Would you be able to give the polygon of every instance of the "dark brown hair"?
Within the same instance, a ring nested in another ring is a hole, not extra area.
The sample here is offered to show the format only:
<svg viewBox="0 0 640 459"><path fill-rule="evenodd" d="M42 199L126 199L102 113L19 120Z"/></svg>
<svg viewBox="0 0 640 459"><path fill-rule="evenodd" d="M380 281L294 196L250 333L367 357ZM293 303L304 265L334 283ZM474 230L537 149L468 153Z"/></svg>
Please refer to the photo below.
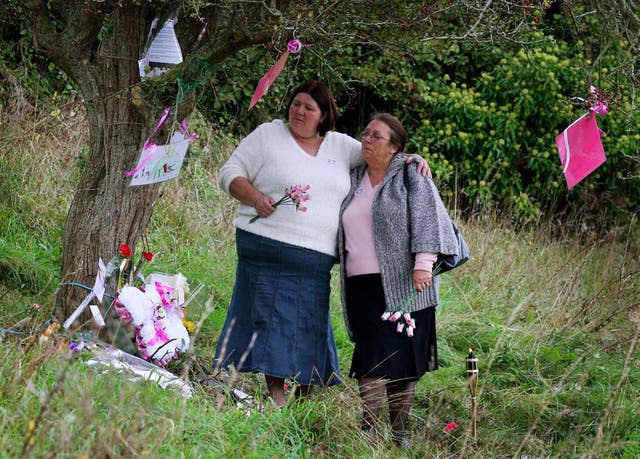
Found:
<svg viewBox="0 0 640 459"><path fill-rule="evenodd" d="M390 142L398 147L398 152L404 152L407 141L407 134L402 124L397 117L388 113L377 113L372 117L372 121L377 120L386 124L390 129Z"/></svg>
<svg viewBox="0 0 640 459"><path fill-rule="evenodd" d="M307 80L296 88L291 95L290 100L287 106L287 111L285 117L288 119L289 110L295 97L300 93L305 93L310 95L318 105L322 113L323 117L318 126L318 133L322 135L334 129L338 114L338 109L331 91L329 87L323 82L316 80Z"/></svg>

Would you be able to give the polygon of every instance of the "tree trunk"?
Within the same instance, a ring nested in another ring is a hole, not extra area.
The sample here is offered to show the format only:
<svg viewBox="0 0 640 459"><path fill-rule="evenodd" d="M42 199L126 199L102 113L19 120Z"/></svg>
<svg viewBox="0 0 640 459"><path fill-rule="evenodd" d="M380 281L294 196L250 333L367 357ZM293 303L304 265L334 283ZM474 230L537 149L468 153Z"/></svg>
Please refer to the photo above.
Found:
<svg viewBox="0 0 640 459"><path fill-rule="evenodd" d="M126 243L133 247L149 223L153 207L159 195L159 185L129 187L130 179L124 176L124 168L134 167L140 152L144 133L149 131L144 118L131 100L131 89L139 83L137 60L147 34L145 21L139 11L123 8L112 13L111 20L112 29L103 36L95 57L89 62L84 62L75 78L85 98L90 136L89 152L76 194L70 207L64 231L63 250L62 283L73 282L92 287L98 270L98 259L102 258L105 263L118 253L119 244ZM89 292L78 287L62 285L56 299L56 310L60 320L65 320ZM86 314L73 325L79 325L87 318ZM106 293L115 294L112 287ZM104 304L110 304L107 297Z"/></svg>
<svg viewBox="0 0 640 459"><path fill-rule="evenodd" d="M136 165L144 140L159 119L163 106L150 109L140 85L138 62L147 40L151 19L161 16L166 17L166 8L172 10L175 6L158 2L95 2L90 5L82 0L70 1L53 0L46 3L37 2L34 12L38 45L47 57L60 66L78 85L85 100L90 136L89 151L77 191L70 207L64 230L63 249L62 283L56 295L56 316L63 322L84 299L95 282L100 257L106 263L117 254L120 244L126 243L134 249L137 241L147 228L162 185L158 184L129 188L130 179L123 173ZM210 43L194 52L193 63L205 60L214 65L235 52L252 44L266 42L272 35L274 27L260 17L265 14L264 5L250 2L210 4L211 14L207 22L216 30L207 37ZM170 77L161 77L165 84L154 85L150 90L154 101L167 97L169 105L175 104L176 91ZM204 22L187 18L183 22L187 48L193 50ZM180 70L181 79L200 78L198 65L188 66L185 61ZM188 116L194 107L193 93L180 102L180 117ZM73 325L78 326L90 318L86 312ZM165 143L166 137L162 132L154 142ZM115 295L113 279L106 292ZM248 24L249 19L257 21L253 27ZM78 282L88 288L77 287Z"/></svg>

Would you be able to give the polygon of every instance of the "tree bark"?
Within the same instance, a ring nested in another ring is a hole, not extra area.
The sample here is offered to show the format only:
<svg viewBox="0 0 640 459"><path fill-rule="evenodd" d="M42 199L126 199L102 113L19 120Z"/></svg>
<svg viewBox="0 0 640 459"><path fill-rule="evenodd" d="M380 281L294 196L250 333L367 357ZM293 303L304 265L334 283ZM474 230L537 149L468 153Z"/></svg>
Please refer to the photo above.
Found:
<svg viewBox="0 0 640 459"><path fill-rule="evenodd" d="M83 1L51 1L34 10L37 25L35 35L44 54L63 69L77 84L83 96L88 118L89 134L89 150L77 191L70 207L64 230L61 284L56 296L56 316L63 322L90 292L75 285L79 283L91 288L94 284L100 257L106 263L117 254L120 244L126 243L135 251L136 243L147 227L162 184L129 187L130 179L123 173L136 165L144 140L160 117L163 107L159 101L165 97L170 105L176 105L176 75L166 75L161 78L166 84L156 85L149 94L142 93L138 65L153 18L167 15L160 7L141 2L124 1L89 4ZM220 5L212 7L207 20L211 24L216 24L216 33L208 35L208 44L200 43L195 52L187 53L179 70L182 80L201 77L190 63L205 60L214 66L233 53L250 45L267 41L273 35L273 27L265 20L253 28L245 21L261 16L250 12L263 11L261 4L229 2L243 13L233 10L228 15ZM188 18L183 22L186 43L192 49L198 45L195 39L202 27L201 22L191 23ZM177 106L172 106L172 111L179 110L180 119L189 115L194 107L194 97L192 93ZM166 132L161 131L154 141L159 144L166 143ZM89 319L88 311L80 317L74 325L81 325ZM107 293L116 295L113 278L107 288ZM240 27L233 21L239 21L245 27Z"/></svg>
<svg viewBox="0 0 640 459"><path fill-rule="evenodd" d="M161 185L129 187L130 179L124 176L124 171L136 165L143 139L143 133L150 131L141 112L131 101L131 89L140 83L137 60L147 34L147 24L139 8L123 8L113 10L109 18L111 29L103 32L99 46L91 51L95 55L74 66L75 79L85 98L89 130L89 150L78 188L70 207L64 230L62 278L63 285L59 290L56 300L59 319L65 320L89 292L73 286L64 286L65 281L79 283L92 287L98 270L98 259L102 258L106 264L118 252L119 244L126 243L133 247L148 225Z"/></svg>

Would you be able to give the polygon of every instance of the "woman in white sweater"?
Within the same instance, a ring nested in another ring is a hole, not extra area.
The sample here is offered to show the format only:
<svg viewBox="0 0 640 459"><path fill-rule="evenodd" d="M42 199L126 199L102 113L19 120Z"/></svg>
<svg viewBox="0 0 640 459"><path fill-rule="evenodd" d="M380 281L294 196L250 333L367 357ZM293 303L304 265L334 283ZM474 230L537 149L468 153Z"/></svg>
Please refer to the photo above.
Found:
<svg viewBox="0 0 640 459"><path fill-rule="evenodd" d="M238 261L234 291L216 351L215 365L222 368L232 364L239 371L264 373L270 398L279 406L286 402L283 386L287 377L299 384L300 393L307 393L312 385L338 384L340 375L336 350L329 315L330 271L337 258L337 235L340 205L350 188L349 170L363 162L358 141L344 134L334 132L337 108L330 90L323 82L311 80L299 86L293 93L288 107L287 122L280 120L264 123L243 139L219 173L219 186L240 201L236 222L236 238ZM299 212L296 206L274 206L287 188L297 184L310 186L310 199L307 212ZM422 161L424 173L429 171ZM260 218L250 222L257 214Z"/></svg>

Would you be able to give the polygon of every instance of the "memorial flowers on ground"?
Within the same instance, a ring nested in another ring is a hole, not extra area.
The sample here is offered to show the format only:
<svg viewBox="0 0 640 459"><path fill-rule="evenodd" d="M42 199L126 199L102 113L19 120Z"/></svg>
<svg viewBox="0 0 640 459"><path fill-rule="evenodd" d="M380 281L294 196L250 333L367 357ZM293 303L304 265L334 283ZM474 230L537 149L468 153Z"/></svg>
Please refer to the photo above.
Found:
<svg viewBox="0 0 640 459"><path fill-rule="evenodd" d="M133 253L128 245L122 244L114 263L118 265L118 293L113 305L123 324L132 327L137 347L141 357L162 366L179 357L180 353L185 352L189 349L190 337L183 321L184 316L185 296L189 291L188 281L182 274L170 275L159 273L152 273L146 277L142 275L142 266L153 261L153 254L148 251L142 251L137 264L133 263Z"/></svg>

